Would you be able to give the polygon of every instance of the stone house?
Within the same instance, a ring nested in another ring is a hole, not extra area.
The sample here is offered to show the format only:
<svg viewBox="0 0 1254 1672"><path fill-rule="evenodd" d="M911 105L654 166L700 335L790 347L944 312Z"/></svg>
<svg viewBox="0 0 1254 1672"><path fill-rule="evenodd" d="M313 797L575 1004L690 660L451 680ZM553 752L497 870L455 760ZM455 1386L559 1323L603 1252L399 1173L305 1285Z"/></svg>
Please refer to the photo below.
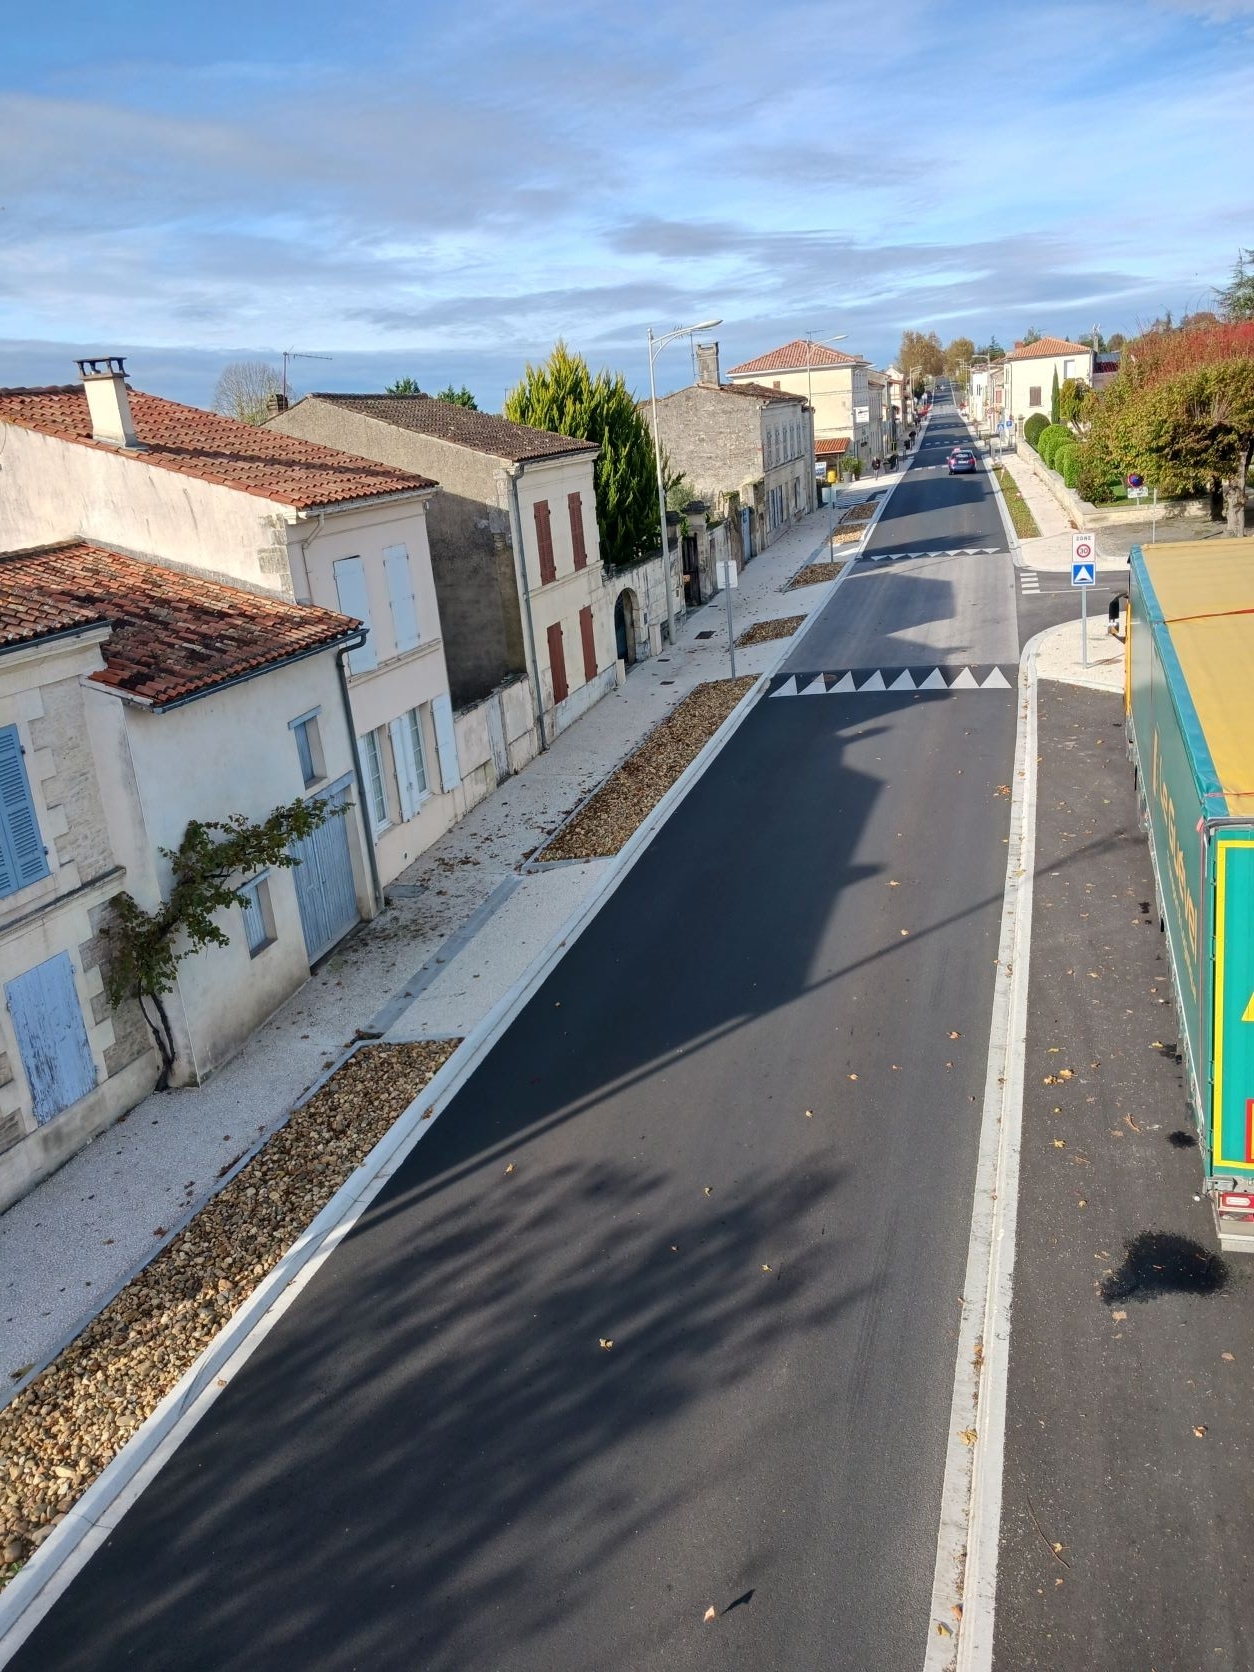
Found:
<svg viewBox="0 0 1254 1672"><path fill-rule="evenodd" d="M657 400L660 441L672 469L685 475L699 498L722 513L738 508L741 524L741 544L744 560L765 549L798 518L811 512L815 506L813 413L803 395L750 382L723 382L720 378L718 344L697 345L698 381Z"/></svg>
<svg viewBox="0 0 1254 1672"><path fill-rule="evenodd" d="M498 781L487 765L464 784L428 542L426 515L436 484L420 475L132 390L120 358L79 362L82 383L41 389L0 389L0 442L4 447L0 505L0 550L87 537L137 556L151 556L272 590L278 597L341 612L365 623L369 636L348 660L348 683L360 754L365 764L369 814L379 875L386 884Z"/></svg>
<svg viewBox="0 0 1254 1672"><path fill-rule="evenodd" d="M81 541L0 556L0 1071L0 1211L144 1097L156 1083L160 1064L149 1026L134 999L113 1010L104 992L111 902L124 890L150 912L167 896L171 870L160 850L177 848L191 820L215 821L237 812L258 821L297 797L322 799L347 809L297 846L302 865L237 879L247 901L218 919L230 940L185 958L165 1005L175 1050L174 1083L198 1082L219 1067L309 975L311 963L376 907L349 712L337 663L364 639L355 620L291 602L266 589L230 585Z"/></svg>
<svg viewBox="0 0 1254 1672"><path fill-rule="evenodd" d="M595 493L596 444L544 431L423 395L398 396L316 393L273 415L267 427L436 479L440 485L426 512L432 561L454 703L459 708L478 701L506 681L529 677L541 743L560 732L617 683L615 636L600 552Z"/></svg>
<svg viewBox="0 0 1254 1672"><path fill-rule="evenodd" d="M730 369L726 374L729 384L765 386L803 397L812 408L816 440L845 438L866 469L873 457L886 457L881 391L873 393L870 382L871 365L865 358L804 339L796 339Z"/></svg>
<svg viewBox="0 0 1254 1672"><path fill-rule="evenodd" d="M1027 419L1038 412L1049 418L1054 375L1060 386L1071 377L1092 383L1092 350L1087 346L1052 337L1046 337L1029 344L1017 343L999 364L1003 369L1004 415L1015 424L1015 433L1021 436Z"/></svg>

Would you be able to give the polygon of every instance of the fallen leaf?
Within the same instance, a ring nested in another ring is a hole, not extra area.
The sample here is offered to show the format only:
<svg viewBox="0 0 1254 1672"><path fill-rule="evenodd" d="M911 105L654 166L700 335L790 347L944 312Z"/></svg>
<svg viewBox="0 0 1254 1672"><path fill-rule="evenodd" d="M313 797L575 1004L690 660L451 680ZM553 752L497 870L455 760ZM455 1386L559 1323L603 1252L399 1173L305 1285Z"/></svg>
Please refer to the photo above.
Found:
<svg viewBox="0 0 1254 1672"><path fill-rule="evenodd" d="M890 880L887 886L894 888L900 886L898 881L894 880ZM659 536L659 563L660 561L660 534Z"/></svg>
<svg viewBox="0 0 1254 1672"><path fill-rule="evenodd" d="M1159 1050L1164 1049L1163 1041L1156 1040L1151 1042L1149 1048ZM660 534L659 536L659 563L660 561Z"/></svg>
<svg viewBox="0 0 1254 1672"><path fill-rule="evenodd" d="M515 1164L511 1162L505 1167L505 1175L512 1175L515 1171Z"/></svg>
<svg viewBox="0 0 1254 1672"><path fill-rule="evenodd" d="M717 1611L712 1605L708 1607L703 1616L703 1623L707 1623L717 1618ZM659 552L660 550L660 534L659 536Z"/></svg>
<svg viewBox="0 0 1254 1672"><path fill-rule="evenodd" d="M1066 1147L1066 1140L1059 1138L1052 1139L1053 1147L1060 1149Z"/></svg>
<svg viewBox="0 0 1254 1672"><path fill-rule="evenodd" d="M947 1037L952 1040L955 1040L962 1037L961 1032L957 1030L949 1030ZM659 536L659 563L660 561L660 534Z"/></svg>
<svg viewBox="0 0 1254 1672"><path fill-rule="evenodd" d="M975 1444L978 1437L978 1430L971 1428L967 1428L960 1431L958 1436L964 1445L971 1446Z"/></svg>
<svg viewBox="0 0 1254 1672"><path fill-rule="evenodd" d="M1066 1081L1075 1077L1074 1072L1068 1068L1064 1068L1059 1071L1058 1076L1058 1080Z"/></svg>
<svg viewBox="0 0 1254 1672"><path fill-rule="evenodd" d="M706 1185L703 1189L703 1194L707 1196L707 1197L712 1195L712 1186ZM660 545L659 547L659 554L660 552ZM659 556L659 562L660 560L660 554Z"/></svg>
<svg viewBox="0 0 1254 1672"><path fill-rule="evenodd" d="M1055 1554L1061 1554L1064 1548L1063 1544L1059 1542L1052 1543L1052 1548ZM659 562L660 560L660 535L659 537Z"/></svg>
<svg viewBox="0 0 1254 1672"><path fill-rule="evenodd" d="M1087 1207L1087 1200L1081 1197L1078 1201L1078 1207L1082 1209ZM660 548L659 550L659 558L660 556Z"/></svg>
<svg viewBox="0 0 1254 1672"><path fill-rule="evenodd" d="M1053 1075L1049 1075L1042 1078L1042 1084L1047 1085L1052 1085L1057 1083L1056 1077ZM660 560L660 536L659 538L659 562Z"/></svg>
<svg viewBox="0 0 1254 1672"><path fill-rule="evenodd" d="M1128 1313L1124 1310L1117 1310L1111 1313L1112 1321L1121 1322L1126 1321ZM660 560L660 540L659 542L659 562Z"/></svg>
<svg viewBox="0 0 1254 1672"><path fill-rule="evenodd" d="M1226 1362L1235 1362L1235 1355L1229 1352L1223 1352L1221 1355L1222 1360ZM659 562L660 560L660 538L659 540Z"/></svg>
<svg viewBox="0 0 1254 1672"><path fill-rule="evenodd" d="M858 1081L858 1073L849 1073L847 1077L850 1081ZM659 549L660 552L660 546ZM660 562L660 556L659 559Z"/></svg>
<svg viewBox="0 0 1254 1672"><path fill-rule="evenodd" d="M1207 1432L1207 1427L1204 1423L1193 1426L1193 1432L1194 1436L1200 1439L1205 1437Z"/></svg>
<svg viewBox="0 0 1254 1672"><path fill-rule="evenodd" d="M907 937L910 932L908 929L901 929L899 934L903 937ZM660 556L659 559L660 562Z"/></svg>
<svg viewBox="0 0 1254 1672"><path fill-rule="evenodd" d="M938 1635L949 1637L953 1635L951 1628L943 1622L937 1622L935 1630ZM659 537L659 562L660 560L660 535Z"/></svg>
<svg viewBox="0 0 1254 1672"><path fill-rule="evenodd" d="M614 1343L612 1338L599 1338L599 1345L602 1350L607 1351L613 1349Z"/></svg>
<svg viewBox="0 0 1254 1672"><path fill-rule="evenodd" d="M772 1269L769 1264L763 1264L761 1268L763 1273L769 1273ZM659 562L660 560L660 537L659 539Z"/></svg>
<svg viewBox="0 0 1254 1672"><path fill-rule="evenodd" d="M678 1252L678 1245L670 1245L670 1251L676 1253ZM659 562L660 560L660 542L659 544Z"/></svg>
<svg viewBox="0 0 1254 1672"><path fill-rule="evenodd" d="M813 1118L813 1111L807 1108L804 1112L806 1118ZM659 563L660 561L660 534L659 536Z"/></svg>
<svg viewBox="0 0 1254 1672"><path fill-rule="evenodd" d="M890 1067L892 1071L901 1071L901 1065L891 1064ZM659 562L660 560L660 549L659 551Z"/></svg>

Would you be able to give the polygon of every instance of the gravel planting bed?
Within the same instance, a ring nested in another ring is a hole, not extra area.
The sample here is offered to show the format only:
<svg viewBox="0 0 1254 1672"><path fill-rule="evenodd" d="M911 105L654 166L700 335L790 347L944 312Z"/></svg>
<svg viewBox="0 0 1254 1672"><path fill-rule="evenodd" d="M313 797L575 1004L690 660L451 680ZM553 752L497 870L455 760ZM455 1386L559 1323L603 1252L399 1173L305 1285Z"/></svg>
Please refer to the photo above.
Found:
<svg viewBox="0 0 1254 1672"><path fill-rule="evenodd" d="M362 1047L267 1143L42 1373L0 1413L0 1582L7 1580L96 1478L454 1051L459 1040Z"/></svg>
<svg viewBox="0 0 1254 1672"><path fill-rule="evenodd" d="M616 854L753 685L757 676L746 676L709 682L696 686L611 775L606 782L535 857L544 862L605 857Z"/></svg>
<svg viewBox="0 0 1254 1672"><path fill-rule="evenodd" d="M810 585L822 583L836 579L846 565L842 561L815 562L802 568L790 581L786 590L791 590Z"/></svg>
<svg viewBox="0 0 1254 1672"><path fill-rule="evenodd" d="M736 640L737 647L744 648L767 642L791 637L806 619L802 614L758 622L744 631Z"/></svg>
<svg viewBox="0 0 1254 1672"><path fill-rule="evenodd" d="M874 516L876 508L876 502L868 502L852 506L841 515L840 520L841 525L854 525L867 522Z"/></svg>

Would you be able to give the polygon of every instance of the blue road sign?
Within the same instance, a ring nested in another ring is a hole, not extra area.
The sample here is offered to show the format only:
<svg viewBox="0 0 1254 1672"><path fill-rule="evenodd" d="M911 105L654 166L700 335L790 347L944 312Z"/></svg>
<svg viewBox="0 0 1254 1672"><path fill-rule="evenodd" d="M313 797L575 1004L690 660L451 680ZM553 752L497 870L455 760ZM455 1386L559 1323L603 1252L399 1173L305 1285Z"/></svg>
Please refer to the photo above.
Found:
<svg viewBox="0 0 1254 1672"><path fill-rule="evenodd" d="M1071 566L1071 586L1076 587L1092 587L1095 583L1095 565L1091 562L1073 562Z"/></svg>

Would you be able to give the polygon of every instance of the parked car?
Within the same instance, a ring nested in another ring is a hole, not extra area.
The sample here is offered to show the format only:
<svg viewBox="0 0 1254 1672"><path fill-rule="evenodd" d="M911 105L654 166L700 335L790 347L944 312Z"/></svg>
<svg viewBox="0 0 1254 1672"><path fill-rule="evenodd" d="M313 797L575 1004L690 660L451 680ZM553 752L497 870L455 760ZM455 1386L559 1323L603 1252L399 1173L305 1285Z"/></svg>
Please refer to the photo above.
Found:
<svg viewBox="0 0 1254 1672"><path fill-rule="evenodd" d="M968 473L974 473L976 469L976 461L973 453L965 449L957 449L949 456L948 463L949 474Z"/></svg>

